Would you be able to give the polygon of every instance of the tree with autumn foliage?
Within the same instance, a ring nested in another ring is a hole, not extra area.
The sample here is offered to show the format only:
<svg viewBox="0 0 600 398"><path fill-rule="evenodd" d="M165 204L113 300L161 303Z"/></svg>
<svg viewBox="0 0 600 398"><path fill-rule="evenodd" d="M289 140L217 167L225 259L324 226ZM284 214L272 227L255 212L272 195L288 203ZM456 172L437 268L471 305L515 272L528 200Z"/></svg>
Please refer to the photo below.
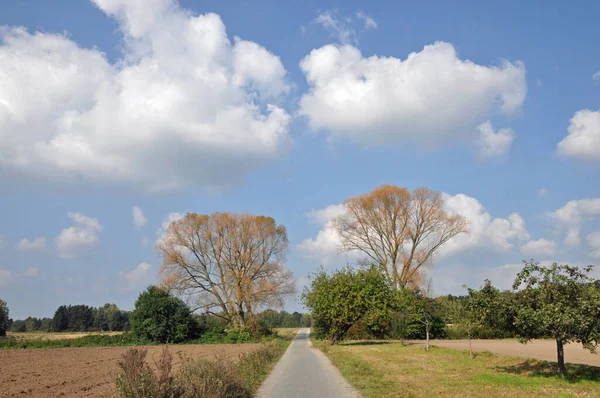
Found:
<svg viewBox="0 0 600 398"><path fill-rule="evenodd" d="M193 299L196 304L195 309L223 318L230 323L244 327L249 316L253 316L260 307L268 305L281 306L285 297L295 292L295 281L292 274L283 267L289 243L285 227L277 224L273 218L246 214L214 213L210 215L188 213L181 219L170 224L166 232L156 245L163 260L161 270L163 286Z"/></svg>
<svg viewBox="0 0 600 398"><path fill-rule="evenodd" d="M377 264L397 289L410 285L415 286L419 285L423 276L423 267L432 263L434 253L445 243L456 235L468 231L467 221L460 215L450 214L446 209L440 192L436 192L425 188L417 188L412 193L405 188L383 184L369 193L348 199L344 203L345 212L333 220L334 227L341 238L341 251L359 251L367 256L370 262Z"/></svg>

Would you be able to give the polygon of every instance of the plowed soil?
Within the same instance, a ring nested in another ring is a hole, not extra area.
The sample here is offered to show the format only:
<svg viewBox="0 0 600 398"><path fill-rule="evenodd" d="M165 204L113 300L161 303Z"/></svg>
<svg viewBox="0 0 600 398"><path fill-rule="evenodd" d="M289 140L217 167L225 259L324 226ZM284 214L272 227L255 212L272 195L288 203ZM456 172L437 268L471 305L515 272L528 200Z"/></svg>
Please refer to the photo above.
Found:
<svg viewBox="0 0 600 398"><path fill-rule="evenodd" d="M0 350L0 397L114 397L115 378L118 368L118 362L121 356L129 347L99 347L97 348L73 348L16 350ZM211 359L222 353L235 359L241 354L257 349L260 344L235 344L233 345L185 345L169 346L174 358L175 371L181 362L181 357ZM148 347L147 361L151 366L159 357L162 346Z"/></svg>

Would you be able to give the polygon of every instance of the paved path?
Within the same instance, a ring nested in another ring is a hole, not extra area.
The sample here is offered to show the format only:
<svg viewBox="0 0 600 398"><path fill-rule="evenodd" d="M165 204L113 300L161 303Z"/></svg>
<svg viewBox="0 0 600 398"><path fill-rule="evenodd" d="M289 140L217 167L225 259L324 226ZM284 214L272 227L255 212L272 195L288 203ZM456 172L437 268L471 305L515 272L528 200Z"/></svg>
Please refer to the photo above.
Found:
<svg viewBox="0 0 600 398"><path fill-rule="evenodd" d="M311 347L311 343L308 337L311 329L301 329L288 349L257 393L257 398L290 398L294 397L311 398L360 398L361 396L341 375L322 352Z"/></svg>

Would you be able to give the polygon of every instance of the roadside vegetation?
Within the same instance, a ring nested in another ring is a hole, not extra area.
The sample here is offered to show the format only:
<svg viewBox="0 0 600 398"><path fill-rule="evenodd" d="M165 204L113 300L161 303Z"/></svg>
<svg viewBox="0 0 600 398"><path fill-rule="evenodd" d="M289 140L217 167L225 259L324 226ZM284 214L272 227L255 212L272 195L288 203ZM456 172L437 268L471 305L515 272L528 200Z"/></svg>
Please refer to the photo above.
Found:
<svg viewBox="0 0 600 398"><path fill-rule="evenodd" d="M249 353L241 355L238 359L232 359L223 354L218 356L213 360L186 358L177 372L173 372L173 357L168 347L164 347L160 359L154 363L154 371L146 361L146 350L142 348L132 348L125 353L119 363L119 371L116 378L116 386L117 396L123 398L166 397L174 398L178 397L219 398L228 397L235 398L251 397L270 372L272 368L283 354L289 344L289 340L276 339Z"/></svg>
<svg viewBox="0 0 600 398"><path fill-rule="evenodd" d="M407 345L385 342L348 342L332 346L321 343L316 345L323 349L345 378L366 397L501 397L596 396L600 390L600 368L589 366L566 364L566 378L561 377L556 371L556 363L547 362L530 359L497 356L490 353L474 353L472 360L468 351L441 348L432 346L428 353L419 345Z"/></svg>

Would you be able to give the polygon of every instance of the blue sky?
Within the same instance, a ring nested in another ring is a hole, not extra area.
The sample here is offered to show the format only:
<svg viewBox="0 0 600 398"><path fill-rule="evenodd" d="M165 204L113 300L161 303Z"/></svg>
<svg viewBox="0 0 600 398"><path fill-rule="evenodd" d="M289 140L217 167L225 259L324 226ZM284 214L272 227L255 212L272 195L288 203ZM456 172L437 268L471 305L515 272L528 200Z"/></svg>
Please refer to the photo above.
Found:
<svg viewBox="0 0 600 398"><path fill-rule="evenodd" d="M357 257L337 254L336 237L327 224L343 200L386 183L412 188L423 186L446 193L447 206L470 220L472 232L450 243L436 259L431 272L436 293L463 293L462 284L476 286L486 279L507 288L523 258L584 264L600 262L600 76L600 55L596 42L600 32L596 19L600 5L591 1L573 7L563 2L431 2L424 4L377 2L229 2L109 0L44 2L0 0L0 293L14 317L49 316L61 304L114 302L130 310L139 291L155 281L160 262L153 246L170 213L230 211L269 215L288 228L290 247L287 265L298 278L299 288L320 263L331 269ZM295 310L302 307L291 298L285 308ZM133 206L143 211L134 225Z"/></svg>

